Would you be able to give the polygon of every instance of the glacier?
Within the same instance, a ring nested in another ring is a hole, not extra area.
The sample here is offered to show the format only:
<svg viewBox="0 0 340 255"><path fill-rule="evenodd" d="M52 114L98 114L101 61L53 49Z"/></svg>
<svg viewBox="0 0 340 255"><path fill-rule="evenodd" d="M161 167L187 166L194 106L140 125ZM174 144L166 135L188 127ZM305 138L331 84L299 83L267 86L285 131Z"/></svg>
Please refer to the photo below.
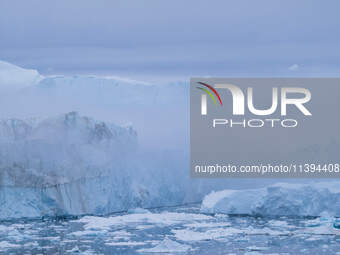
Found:
<svg viewBox="0 0 340 255"><path fill-rule="evenodd" d="M5 92L0 94L0 219L44 216L94 214L99 215L120 211L197 202L201 202L204 196L213 190L235 189L240 190L250 188L259 189L279 181L274 179L262 179L255 182L251 179L191 179L189 172L189 82L178 81L155 84L113 76L77 75L64 75L44 76L35 70L29 70L1 61L0 66L0 90ZM318 153L327 153L327 147L318 149ZM288 180L307 183L313 180ZM300 151L295 157L303 155Z"/></svg>
<svg viewBox="0 0 340 255"><path fill-rule="evenodd" d="M249 215L272 216L321 216L325 214L333 216L340 216L340 189L339 182L333 182L324 182L304 184L280 183L274 184L263 188L255 189L233 190L224 190L216 192L212 192L204 197L201 207L201 211L207 213L245 214Z"/></svg>

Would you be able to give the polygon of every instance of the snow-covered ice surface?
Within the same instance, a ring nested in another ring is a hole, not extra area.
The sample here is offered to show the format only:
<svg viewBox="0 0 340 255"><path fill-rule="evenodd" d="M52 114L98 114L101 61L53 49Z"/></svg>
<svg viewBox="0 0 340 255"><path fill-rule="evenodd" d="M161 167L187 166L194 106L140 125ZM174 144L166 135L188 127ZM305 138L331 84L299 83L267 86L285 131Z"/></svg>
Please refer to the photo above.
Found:
<svg viewBox="0 0 340 255"><path fill-rule="evenodd" d="M340 182L334 181L332 182L326 182L303 184L297 184L279 183L264 188L256 189L232 190L224 190L216 192L212 192L204 198L201 208L201 212L210 213L243 214L269 216L291 216L320 216L325 213L335 216L340 216Z"/></svg>
<svg viewBox="0 0 340 255"><path fill-rule="evenodd" d="M152 209L145 211L115 214L103 217L95 216L88 216L77 218L46 218L42 220L22 220L0 222L0 253L25 254L208 254L313 254L336 254L340 249L340 229L334 227L337 219L325 214L320 217L290 217L286 216L274 217L243 216L219 214L201 214L199 204L177 207Z"/></svg>
<svg viewBox="0 0 340 255"><path fill-rule="evenodd" d="M36 84L45 77L41 76L38 72L38 71L31 69L25 69L14 65L7 62L3 61L0 60L0 89L9 89L11 88L18 89L30 86Z"/></svg>

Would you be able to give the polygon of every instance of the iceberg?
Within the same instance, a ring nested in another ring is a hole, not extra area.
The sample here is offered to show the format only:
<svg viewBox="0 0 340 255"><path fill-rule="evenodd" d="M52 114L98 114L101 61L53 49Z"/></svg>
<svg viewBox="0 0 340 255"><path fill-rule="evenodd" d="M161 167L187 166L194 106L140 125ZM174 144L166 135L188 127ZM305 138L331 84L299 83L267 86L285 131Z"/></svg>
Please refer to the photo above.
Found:
<svg viewBox="0 0 340 255"><path fill-rule="evenodd" d="M76 111L58 116L44 119L6 119L0 121L0 199L1 203L0 218L37 217L52 215L95 213L106 213L124 208L124 203L139 197L131 195L138 188L128 181L130 167L126 164L137 149L137 132L131 127L121 127L114 124L94 120L90 118L81 116ZM128 192L129 184L131 193L124 196L124 187Z"/></svg>
<svg viewBox="0 0 340 255"><path fill-rule="evenodd" d="M0 88L3 89L19 89L34 85L38 83L39 83L39 81L43 79L43 76L39 74L37 70L31 69L25 69L1 60L0 61Z"/></svg>
<svg viewBox="0 0 340 255"><path fill-rule="evenodd" d="M18 90L0 98L0 201L3 205L0 209L0 218L51 216L69 214L103 214L135 208L142 208L181 204L185 202L199 201L205 192L201 186L192 192L193 184L199 182L190 180L187 169L188 155L188 114L187 109L189 90L186 82L178 82L158 85L117 77L107 77L90 75L54 76L43 77L38 72L22 69L39 77L34 82L27 75L18 81ZM3 76L9 79L13 73L3 68ZM103 121L96 121L85 116L93 116Z"/></svg>
<svg viewBox="0 0 340 255"><path fill-rule="evenodd" d="M333 216L340 216L340 191L339 182L321 182L319 183L301 184L279 183L264 188L239 190L224 190L216 192L212 192L204 197L201 207L201 211L205 213L245 214L250 215L273 216L319 216L326 213Z"/></svg>
<svg viewBox="0 0 340 255"><path fill-rule="evenodd" d="M31 218L49 216L79 215L88 214L102 215L114 212L131 210L147 214L147 210L132 208L147 208L161 206L182 204L186 201L192 201L198 192L192 196L190 179L182 177L189 175L181 165L186 162L185 158L168 151L147 153L140 147L136 130L131 126L121 126L105 121L98 121L75 112L70 112L53 117L20 119L14 118L0 120L0 219L5 219L27 217Z"/></svg>
<svg viewBox="0 0 340 255"><path fill-rule="evenodd" d="M139 141L141 146L157 149L161 146L165 149L183 148L188 144L189 96L189 89L188 82L150 83L114 76L80 75L64 75L42 76L35 70L26 70L5 62L0 62L0 86L15 77L19 77L15 83L18 89L14 91L8 96L0 95L0 118L17 118L21 119L33 116L53 116L69 112L76 111L87 116L94 116L104 121L113 122L121 126L130 123L139 134ZM13 73L13 69L20 73ZM3 68L8 65L12 68Z"/></svg>

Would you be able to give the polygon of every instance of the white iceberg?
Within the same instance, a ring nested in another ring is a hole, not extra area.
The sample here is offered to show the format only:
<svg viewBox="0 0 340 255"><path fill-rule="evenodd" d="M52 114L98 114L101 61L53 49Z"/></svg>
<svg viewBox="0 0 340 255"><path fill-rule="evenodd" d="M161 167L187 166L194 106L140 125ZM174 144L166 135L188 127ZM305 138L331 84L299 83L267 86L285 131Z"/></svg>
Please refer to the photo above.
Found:
<svg viewBox="0 0 340 255"><path fill-rule="evenodd" d="M101 214L118 210L133 204L138 205L134 202L138 197L139 186L132 183L129 178L131 168L127 163L132 158L137 146L137 134L132 127L121 127L111 123L96 121L87 117L83 117L74 112L51 118L36 120L5 119L0 121L0 201L1 205L0 212L0 218L33 217L40 217L46 215L56 215L94 213ZM130 192L123 196L124 192Z"/></svg>
<svg viewBox="0 0 340 255"><path fill-rule="evenodd" d="M38 119L25 119L13 118L0 120L0 205L0 219L68 215L77 215L90 214L101 215L113 212L130 210L130 212L148 214L144 209L134 210L130 208L145 208L180 204L190 197L192 185L188 177L182 178L189 175L182 166L184 160L164 162L165 157L168 161L174 156L169 152L165 154L154 152L147 155L139 150L139 144L136 130L130 126L122 127L107 121L99 121L79 115L76 111L51 117Z"/></svg>
<svg viewBox="0 0 340 255"><path fill-rule="evenodd" d="M326 183L298 184L293 184L281 183L269 186L265 188L240 190L225 190L217 192L212 192L204 198L201 207L201 211L207 213L245 214L254 215L275 215L315 216L319 216L326 212L331 215L336 216L340 216L340 182L328 182Z"/></svg>
<svg viewBox="0 0 340 255"><path fill-rule="evenodd" d="M37 70L29 69L25 69L1 60L0 61L0 88L3 89L3 88L8 89L17 89L26 87L31 86L38 83L38 82L44 78L40 75Z"/></svg>
<svg viewBox="0 0 340 255"><path fill-rule="evenodd" d="M22 119L28 116L53 116L67 112L77 111L86 116L92 116L108 122L113 122L121 126L131 123L139 134L139 140L143 146L152 147L157 150L160 146L166 149L181 149L188 144L188 119L189 89L188 82L161 83L153 84L114 76L82 75L66 75L42 76L36 71L21 68L5 62L0 62L0 87L14 87L19 88L9 93L0 93L0 117L12 118L14 117ZM18 79L12 83L11 79Z"/></svg>

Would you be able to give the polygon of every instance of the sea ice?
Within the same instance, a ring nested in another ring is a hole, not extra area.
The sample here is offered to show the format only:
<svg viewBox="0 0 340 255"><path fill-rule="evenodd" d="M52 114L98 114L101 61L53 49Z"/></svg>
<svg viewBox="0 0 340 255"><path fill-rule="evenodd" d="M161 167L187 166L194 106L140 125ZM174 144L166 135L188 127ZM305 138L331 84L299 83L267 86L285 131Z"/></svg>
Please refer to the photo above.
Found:
<svg viewBox="0 0 340 255"><path fill-rule="evenodd" d="M85 223L84 228L88 230L109 230L114 227L128 225L136 223L140 224L141 223L146 223L162 225L171 225L184 223L188 223L202 220L208 220L213 218L207 215L201 214L180 213L170 212L165 212L161 213L151 213L133 214L129 214L118 216L103 217L91 216L86 216L74 222Z"/></svg>
<svg viewBox="0 0 340 255"><path fill-rule="evenodd" d="M167 237L166 238L154 247L152 248L148 248L137 250L140 252L164 253L175 252L186 252L192 249L191 245L181 244L175 241L173 241Z"/></svg>

